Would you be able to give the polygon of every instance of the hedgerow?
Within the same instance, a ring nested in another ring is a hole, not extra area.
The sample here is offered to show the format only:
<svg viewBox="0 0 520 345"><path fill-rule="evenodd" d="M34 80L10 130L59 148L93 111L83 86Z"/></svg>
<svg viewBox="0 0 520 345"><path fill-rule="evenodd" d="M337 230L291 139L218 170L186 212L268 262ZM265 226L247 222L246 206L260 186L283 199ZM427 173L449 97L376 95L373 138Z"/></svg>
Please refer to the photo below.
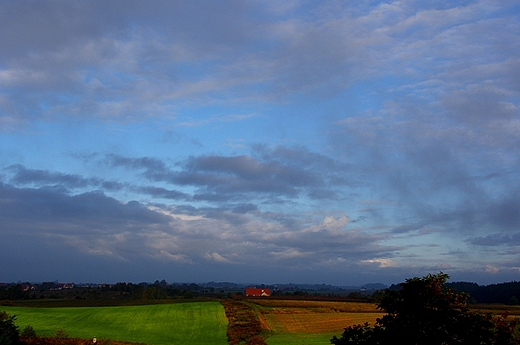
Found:
<svg viewBox="0 0 520 345"><path fill-rule="evenodd" d="M261 337L262 329L260 322L251 308L245 304L231 299L221 300L221 303L224 307L226 315L228 319L228 327L227 334L229 345L236 345L241 344L250 345L266 345L262 336Z"/></svg>

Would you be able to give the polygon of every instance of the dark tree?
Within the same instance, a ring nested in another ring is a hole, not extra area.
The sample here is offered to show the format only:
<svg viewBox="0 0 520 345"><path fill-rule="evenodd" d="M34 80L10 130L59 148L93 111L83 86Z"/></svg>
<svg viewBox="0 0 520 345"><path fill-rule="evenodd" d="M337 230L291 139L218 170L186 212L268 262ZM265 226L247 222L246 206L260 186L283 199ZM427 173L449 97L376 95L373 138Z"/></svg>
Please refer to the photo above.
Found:
<svg viewBox="0 0 520 345"><path fill-rule="evenodd" d="M19 335L18 327L14 323L16 316L9 316L6 312L0 311L0 345L14 345L18 343Z"/></svg>
<svg viewBox="0 0 520 345"><path fill-rule="evenodd" d="M7 299L13 300L20 299L26 299L29 297L29 293L27 291L23 291L22 286L21 284L11 285L7 290Z"/></svg>
<svg viewBox="0 0 520 345"><path fill-rule="evenodd" d="M363 344L440 345L463 344L509 345L520 344L517 329L519 324L518 320L506 320L507 316L497 317L470 311L467 305L468 295L464 293L456 293L453 289L446 288L445 284L449 276L442 273L434 275L429 275L422 278L412 278L401 284L401 290L387 290L377 307L387 313L382 317L377 319L375 326L371 328L368 324L347 327L340 338L334 336L330 343L337 345L350 344Z"/></svg>
<svg viewBox="0 0 520 345"><path fill-rule="evenodd" d="M519 303L517 298L516 296L512 296L508 301L507 304L510 305L518 305L518 303Z"/></svg>
<svg viewBox="0 0 520 345"><path fill-rule="evenodd" d="M146 299L163 299L167 298L167 294L166 291L159 286L153 285L146 287L143 292L143 298Z"/></svg>

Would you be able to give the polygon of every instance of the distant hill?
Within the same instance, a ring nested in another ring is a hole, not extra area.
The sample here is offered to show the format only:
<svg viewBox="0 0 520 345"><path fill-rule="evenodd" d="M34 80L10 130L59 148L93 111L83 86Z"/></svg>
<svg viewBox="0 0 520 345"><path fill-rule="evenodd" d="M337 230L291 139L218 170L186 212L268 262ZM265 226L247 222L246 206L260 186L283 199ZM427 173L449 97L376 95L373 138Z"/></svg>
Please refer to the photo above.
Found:
<svg viewBox="0 0 520 345"><path fill-rule="evenodd" d="M477 283L469 282L454 282L446 283L446 287L451 288L459 292L464 292L470 295L469 303L496 303L514 305L518 305L520 298L520 282L512 281L514 282L510 282L487 285L478 285ZM400 290L400 284L392 284L389 289L392 290Z"/></svg>
<svg viewBox="0 0 520 345"><path fill-rule="evenodd" d="M459 282L447 283L446 286L454 289L460 292L465 292L469 294L472 301L478 303L497 303L517 305L520 298L520 282L512 281L514 282L509 282L489 285L485 286L479 286L478 284L469 282Z"/></svg>
<svg viewBox="0 0 520 345"><path fill-rule="evenodd" d="M379 283L371 283L367 284L364 284L362 287L368 290L383 290L387 288L387 285Z"/></svg>

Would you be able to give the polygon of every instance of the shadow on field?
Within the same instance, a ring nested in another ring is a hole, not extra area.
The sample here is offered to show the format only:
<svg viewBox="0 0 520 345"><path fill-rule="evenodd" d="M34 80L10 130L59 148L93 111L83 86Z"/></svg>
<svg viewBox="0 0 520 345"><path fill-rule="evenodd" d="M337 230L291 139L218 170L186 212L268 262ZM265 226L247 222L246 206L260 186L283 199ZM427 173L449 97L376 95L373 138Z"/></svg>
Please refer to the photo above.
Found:
<svg viewBox="0 0 520 345"><path fill-rule="evenodd" d="M143 343L138 343L119 341L108 340L102 339L96 340L96 343L94 343L93 339L67 338L45 337L33 337L21 337L19 343L21 345L147 345Z"/></svg>

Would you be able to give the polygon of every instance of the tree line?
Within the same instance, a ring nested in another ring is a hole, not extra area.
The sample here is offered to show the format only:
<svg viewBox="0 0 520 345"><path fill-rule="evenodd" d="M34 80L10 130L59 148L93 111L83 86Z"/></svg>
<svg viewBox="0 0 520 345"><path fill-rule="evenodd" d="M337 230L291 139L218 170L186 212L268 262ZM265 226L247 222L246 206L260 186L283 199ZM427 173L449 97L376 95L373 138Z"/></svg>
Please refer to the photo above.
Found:
<svg viewBox="0 0 520 345"><path fill-rule="evenodd" d="M518 305L520 296L520 282L512 281L514 282L509 282L484 286L480 286L476 283L464 282L459 282L447 283L446 286L455 290L470 294L470 303L498 303L512 305Z"/></svg>
<svg viewBox="0 0 520 345"><path fill-rule="evenodd" d="M55 290L52 283L45 283L32 285L32 290L22 288L30 284L11 284L6 286L0 287L0 300L18 300L44 298L65 298L88 299L130 299L134 300L145 299L165 299L175 297L185 298L189 299L211 293L213 289L206 289L196 284L169 284L164 281L157 281L153 284L145 283L134 284L134 283L119 282L115 284L103 284L96 287L85 287L63 290Z"/></svg>

